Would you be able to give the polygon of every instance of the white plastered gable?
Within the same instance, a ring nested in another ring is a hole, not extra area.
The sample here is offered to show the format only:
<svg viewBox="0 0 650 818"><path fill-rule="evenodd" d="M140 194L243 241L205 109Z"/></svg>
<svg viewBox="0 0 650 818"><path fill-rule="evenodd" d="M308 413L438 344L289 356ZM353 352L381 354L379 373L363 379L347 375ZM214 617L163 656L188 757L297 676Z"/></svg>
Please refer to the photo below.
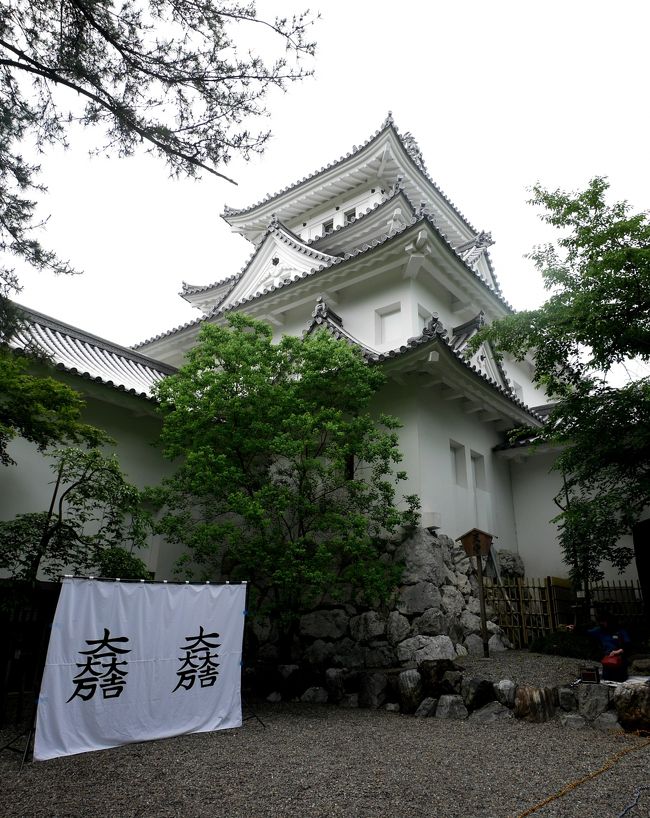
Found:
<svg viewBox="0 0 650 818"><path fill-rule="evenodd" d="M504 377L502 369L497 365L494 353L490 345L486 341L479 346L476 353L470 358L469 363L477 369L484 375L502 388L510 391L511 387L509 383Z"/></svg>
<svg viewBox="0 0 650 818"><path fill-rule="evenodd" d="M280 227L269 231L237 284L231 292L221 308L246 300L283 285L325 264L336 261L336 257L314 251L289 237Z"/></svg>

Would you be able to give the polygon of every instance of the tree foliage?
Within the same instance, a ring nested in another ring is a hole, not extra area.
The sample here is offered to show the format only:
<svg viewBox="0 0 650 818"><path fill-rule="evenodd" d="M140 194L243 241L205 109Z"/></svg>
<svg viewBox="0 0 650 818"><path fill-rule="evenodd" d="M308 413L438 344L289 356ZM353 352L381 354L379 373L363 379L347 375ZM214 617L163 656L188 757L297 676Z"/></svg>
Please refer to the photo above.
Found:
<svg viewBox="0 0 650 818"><path fill-rule="evenodd" d="M18 435L33 443L42 451L52 444L65 441L95 445L106 438L101 431L83 422L81 416L84 403L80 395L64 384L51 377L30 374L28 359L15 353L0 344L0 464L7 465L15 463L8 452L8 443Z"/></svg>
<svg viewBox="0 0 650 818"><path fill-rule="evenodd" d="M565 485L556 500L562 511L557 519L566 560L579 580L599 579L601 561L609 560L620 569L629 563L633 552L619 541L628 532L650 500L650 377L631 379L617 386L612 370L631 364L650 360L650 223L646 213L632 214L627 202L607 203L608 182L602 178L594 178L583 192L571 193L534 188L531 203L542 208L542 219L560 230L558 242L537 248L531 255L551 295L541 308L511 315L487 327L475 343L488 338L494 346L520 360L532 353L535 364L535 379L556 402L538 440L559 444L562 448L555 467L564 475Z"/></svg>
<svg viewBox="0 0 650 818"><path fill-rule="evenodd" d="M24 152L42 152L54 144L68 146L69 133L77 123L99 131L97 152L128 157L140 146L166 160L171 173L194 176L203 171L217 176L233 156L248 157L263 150L270 134L268 130L250 130L249 120L266 115L264 101L268 92L310 74L299 61L315 52L306 32L313 21L308 12L294 17L269 19L257 15L255 3L232 0L59 0L5 0L0 11L0 256L13 255L40 269L61 273L73 272L70 264L42 245L38 238L35 195L45 189L39 180L39 168ZM68 439L79 440L88 431L77 424L80 403L71 390L49 379L34 378L4 348L0 348L0 461L7 464L6 441L18 433L42 446ZM9 298L21 288L15 270L0 260L0 345L8 345L19 323L19 315ZM266 58L250 45L254 34Z"/></svg>
<svg viewBox="0 0 650 818"><path fill-rule="evenodd" d="M14 579L33 582L40 570L46 577L57 578L64 570L82 571L89 570L112 571L119 568L121 577L148 578L145 563L123 549L142 548L151 529L150 515L143 510L140 491L125 480L115 457L107 457L98 449L85 450L72 447L52 452L53 490L47 511L18 514L13 520L0 521L0 569Z"/></svg>
<svg viewBox="0 0 650 818"><path fill-rule="evenodd" d="M309 73L300 66L300 57L314 54L314 44L306 36L311 20L308 13L292 18L266 20L257 16L255 4L233 0L60 0L5 0L0 15L0 249L18 255L39 268L70 273L70 266L41 245L33 234L35 205L30 195L42 188L38 182L38 167L23 156L24 144L31 139L40 152L53 143L66 145L72 123L100 127L105 135L98 150L123 156L132 154L140 145L165 159L172 173L196 174L202 170L223 177L219 169L235 155L249 156L262 151L270 132L249 130L248 120L266 113L263 100L270 89L281 88ZM270 34L262 44L262 49L280 52L266 60L249 46L253 32ZM0 280L11 289L17 284L13 271L5 269Z"/></svg>
<svg viewBox="0 0 650 818"><path fill-rule="evenodd" d="M168 539L188 547L187 568L200 567L207 579L248 579L256 595L252 603L257 610L273 611L289 622L323 593L335 599L344 589L355 588L372 598L385 598L399 575L387 552L417 520L417 497L404 497L401 511L395 504L396 487L406 476L394 470L399 461L396 419L383 416L378 424L367 412L370 400L384 379L380 371L367 365L357 350L321 331L302 339L287 336L274 345L269 326L235 314L228 329L205 324L198 344L189 354L187 364L157 387L163 416L162 442L165 456L178 461L178 470L157 492L158 501L167 507L160 526Z"/></svg>

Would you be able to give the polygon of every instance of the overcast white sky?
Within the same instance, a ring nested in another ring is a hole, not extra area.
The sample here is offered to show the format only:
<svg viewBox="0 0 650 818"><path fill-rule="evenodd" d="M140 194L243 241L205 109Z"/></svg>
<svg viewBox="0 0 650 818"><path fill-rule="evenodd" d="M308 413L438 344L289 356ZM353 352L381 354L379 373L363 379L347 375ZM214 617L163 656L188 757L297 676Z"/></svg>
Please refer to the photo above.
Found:
<svg viewBox="0 0 650 818"><path fill-rule="evenodd" d="M68 153L53 152L42 160L43 178L49 189L41 214L50 216L43 239L85 274L65 279L22 270L21 303L119 343L132 344L191 319L199 314L177 296L182 281L206 284L240 270L253 248L243 239L232 235L220 216L224 205L247 206L334 160L371 136L392 109L399 130L412 132L420 146L431 176L477 229L490 230L496 243L490 250L506 297L518 309L537 305L545 295L530 262L522 258L534 245L552 237L527 203L527 188L538 180L548 187L580 188L594 175L609 176L614 198L627 198L638 211L650 206L648 71L650 4L645 0L563 0L490 0L439 1L320 0L322 18L313 31L320 47L313 65L317 75L268 100L274 137L263 157L231 164L226 172L237 179L238 187L208 175L198 181L170 181L163 161L144 156L125 159L87 158L85 140L77 140ZM301 9L309 3L260 1L258 9Z"/></svg>

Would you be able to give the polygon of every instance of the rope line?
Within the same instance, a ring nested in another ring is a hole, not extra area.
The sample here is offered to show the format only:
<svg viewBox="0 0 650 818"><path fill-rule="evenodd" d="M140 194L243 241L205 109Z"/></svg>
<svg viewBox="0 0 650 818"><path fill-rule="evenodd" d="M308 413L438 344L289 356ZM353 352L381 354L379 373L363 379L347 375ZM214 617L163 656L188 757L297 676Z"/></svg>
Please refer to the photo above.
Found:
<svg viewBox="0 0 650 818"><path fill-rule="evenodd" d="M642 793L650 790L650 786L641 786L636 788L635 792L635 796L631 802L624 809L616 818L622 818L630 812L633 808L637 806Z"/></svg>
<svg viewBox="0 0 650 818"><path fill-rule="evenodd" d="M518 815L517 818L526 818L551 802L562 797L574 789L595 778L612 768L621 758L630 753L644 748L650 745L650 738L641 743L624 749L618 752L608 759L602 767L597 770L571 782L556 793L548 797L542 801ZM638 803L638 796L636 801L630 805L628 811ZM626 813L625 810L618 818L622 818Z"/></svg>

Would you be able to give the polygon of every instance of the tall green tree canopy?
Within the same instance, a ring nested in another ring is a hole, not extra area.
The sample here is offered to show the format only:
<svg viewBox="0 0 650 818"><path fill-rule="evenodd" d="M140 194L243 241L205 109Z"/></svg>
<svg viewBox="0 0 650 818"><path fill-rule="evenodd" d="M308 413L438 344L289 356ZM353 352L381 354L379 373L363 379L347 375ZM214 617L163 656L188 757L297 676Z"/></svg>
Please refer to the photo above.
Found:
<svg viewBox="0 0 650 818"><path fill-rule="evenodd" d="M255 3L230 0L92 0L5 0L0 9L0 462L10 462L5 443L20 434L44 447L67 439L79 441L89 431L79 420L80 401L73 391L51 380L33 376L22 361L16 361L7 347L20 319L9 297L20 289L18 277L7 259L11 254L38 268L61 273L72 273L72 266L43 245L38 238L35 195L44 189L37 164L28 158L56 144L67 146L70 133L76 123L97 132L97 152L127 157L141 146L165 160L172 174L196 175L202 171L226 178L220 170L235 155L247 157L262 151L269 137L269 130L250 130L249 120L267 114L263 103L268 92L308 75L299 59L313 55L315 46L306 34L313 19L306 13L289 19L258 17Z"/></svg>
<svg viewBox="0 0 650 818"><path fill-rule="evenodd" d="M105 440L105 435L99 430L83 422L82 418L83 400L79 394L64 384L48 376L36 376L30 373L28 359L0 346L0 465L9 465L15 462L9 453L8 446L11 440L18 436L30 441L42 452L53 443L65 441L95 445Z"/></svg>
<svg viewBox="0 0 650 818"><path fill-rule="evenodd" d="M550 294L543 307L509 316L487 327L477 341L488 338L496 348L521 360L531 354L535 361L535 379L556 402L539 438L562 445L556 466L565 477L565 486L556 499L560 509L560 538L573 573L582 580L598 578L602 559L622 569L632 558L630 549L619 544L620 535L628 533L650 500L650 377L620 379L625 366L650 361L650 224L647 213L633 214L627 202L607 203L608 182L602 178L594 178L583 192L571 193L534 188L531 203L542 208L541 219L559 230L557 242L535 249L531 256Z"/></svg>
<svg viewBox="0 0 650 818"><path fill-rule="evenodd" d="M157 387L163 419L162 443L166 457L178 460L178 470L157 493L166 510L160 526L168 538L188 548L187 563L201 568L207 578L249 579L256 593L255 609L280 613L288 623L320 595L334 597L348 587L356 588L370 597L383 598L391 591L398 574L387 553L417 520L417 497L403 497L396 505L396 487L407 475L394 469L400 460L395 418L381 417L377 423L369 413L369 403L384 379L380 370L367 365L357 350L321 331L302 339L286 337L274 345L269 326L235 314L228 329L206 324L187 364Z"/></svg>
<svg viewBox="0 0 650 818"><path fill-rule="evenodd" d="M5 0L0 11L0 251L8 251L41 268L69 273L69 265L44 248L34 236L34 203L28 196L39 187L37 167L22 155L29 140L39 151L54 143L66 145L72 123L100 127L99 150L123 156L132 154L140 145L165 159L172 173L197 174L200 170L223 177L219 169L235 155L247 157L263 149L270 132L249 130L248 120L266 113L263 99L271 88L280 88L308 74L295 59L314 54L314 44L305 35L311 20L307 14L287 19L258 18L255 3L230 0L92 0ZM259 46L272 56L265 58L250 44L252 34L268 33ZM9 288L18 284L12 271L4 267L0 279Z"/></svg>

